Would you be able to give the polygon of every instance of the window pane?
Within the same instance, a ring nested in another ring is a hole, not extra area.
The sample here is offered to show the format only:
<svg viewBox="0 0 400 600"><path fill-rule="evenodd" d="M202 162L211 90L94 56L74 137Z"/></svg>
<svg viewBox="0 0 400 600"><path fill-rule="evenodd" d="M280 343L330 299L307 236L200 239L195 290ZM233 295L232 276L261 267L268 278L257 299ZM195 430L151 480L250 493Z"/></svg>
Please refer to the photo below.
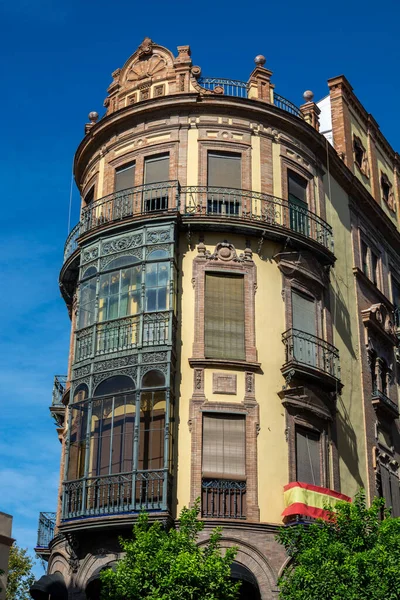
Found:
<svg viewBox="0 0 400 600"><path fill-rule="evenodd" d="M227 187L241 189L242 185L241 176L241 154L234 154L214 153L208 152L208 186L215 187Z"/></svg>
<svg viewBox="0 0 400 600"><path fill-rule="evenodd" d="M147 289L146 292L146 310L149 311L153 311L157 310L157 290L155 289Z"/></svg>
<svg viewBox="0 0 400 600"><path fill-rule="evenodd" d="M297 200L307 205L307 180L302 177L296 173L292 171L288 170L288 194L289 200Z"/></svg>
<svg viewBox="0 0 400 600"><path fill-rule="evenodd" d="M78 319L78 329L89 326L94 323L95 298L96 298L96 279L92 278L81 285L80 290L79 316Z"/></svg>
<svg viewBox="0 0 400 600"><path fill-rule="evenodd" d="M135 163L131 163L126 165L125 165L116 169L115 174L115 191L119 191L134 187L135 183Z"/></svg>
<svg viewBox="0 0 400 600"><path fill-rule="evenodd" d="M146 286L148 286L153 287L157 285L157 263L153 264L146 265Z"/></svg>
<svg viewBox="0 0 400 600"><path fill-rule="evenodd" d="M100 396L112 394L116 394L123 391L135 389L135 384L129 376L121 375L110 377L102 381L97 387L94 393L94 396Z"/></svg>
<svg viewBox="0 0 400 600"><path fill-rule="evenodd" d="M319 486L321 485L320 460L320 435L315 432L298 429L296 429L296 477L297 481L313 484Z"/></svg>
<svg viewBox="0 0 400 600"><path fill-rule="evenodd" d="M210 358L245 359L245 332L244 309L244 277L228 274L216 274L206 273L205 302L205 355Z"/></svg>
<svg viewBox="0 0 400 600"><path fill-rule="evenodd" d="M163 156L153 157L145 159L145 179L144 183L148 184L167 181L169 180L169 155L161 155Z"/></svg>
<svg viewBox="0 0 400 600"><path fill-rule="evenodd" d="M239 479L245 476L245 418L240 415L219 415L204 415L203 420L203 464L202 466L203 476L212 478Z"/></svg>
<svg viewBox="0 0 400 600"><path fill-rule="evenodd" d="M140 416L139 451L139 470L163 469L164 463L164 437L165 421L166 403L164 390L155 392L142 392L140 404L141 411Z"/></svg>

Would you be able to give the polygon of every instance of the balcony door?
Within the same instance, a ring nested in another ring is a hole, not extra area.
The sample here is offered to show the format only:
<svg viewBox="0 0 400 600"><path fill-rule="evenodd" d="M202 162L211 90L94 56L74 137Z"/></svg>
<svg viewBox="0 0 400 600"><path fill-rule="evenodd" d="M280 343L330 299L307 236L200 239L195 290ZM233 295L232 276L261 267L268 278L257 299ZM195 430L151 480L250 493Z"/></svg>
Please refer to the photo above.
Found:
<svg viewBox="0 0 400 600"><path fill-rule="evenodd" d="M208 152L208 162L207 181L208 185L207 200L207 213L219 214L230 216L236 216L241 214L241 190L242 186L241 167L241 154L235 154Z"/></svg>
<svg viewBox="0 0 400 600"><path fill-rule="evenodd" d="M317 366L317 352L318 348L316 344L317 329L316 308L315 300L311 298L293 291L292 294L292 314L293 336L293 358L301 363L313 366Z"/></svg>
<svg viewBox="0 0 400 600"><path fill-rule="evenodd" d="M288 190L289 210L290 226L291 230L309 237L310 232L309 230L310 226L308 214L307 193L308 181L293 171L288 170Z"/></svg>
<svg viewBox="0 0 400 600"><path fill-rule="evenodd" d="M144 182L145 186L144 199L144 212L150 212L159 211L168 209L168 187L167 183L169 180L169 154L145 158L144 173Z"/></svg>
<svg viewBox="0 0 400 600"><path fill-rule="evenodd" d="M133 188L135 184L135 162L130 162L119 167L115 170L114 191L115 191L112 215L112 219L116 220L124 218L133 214L134 210L134 195Z"/></svg>

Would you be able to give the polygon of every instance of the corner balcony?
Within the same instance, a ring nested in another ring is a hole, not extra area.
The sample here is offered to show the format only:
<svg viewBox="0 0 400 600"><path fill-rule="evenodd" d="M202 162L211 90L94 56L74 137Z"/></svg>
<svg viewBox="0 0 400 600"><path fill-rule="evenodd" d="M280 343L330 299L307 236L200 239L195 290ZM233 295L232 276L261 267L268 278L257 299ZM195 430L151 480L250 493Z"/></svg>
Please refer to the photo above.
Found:
<svg viewBox="0 0 400 600"><path fill-rule="evenodd" d="M372 394L372 403L375 408L378 408L385 412L388 417L392 419L397 419L399 416L399 409L398 405L385 394L381 390L375 389Z"/></svg>
<svg viewBox="0 0 400 600"><path fill-rule="evenodd" d="M66 391L67 375L55 375L54 379L52 395L52 403L50 407L50 412L56 423L60 427L63 425L65 413L65 406L62 401Z"/></svg>
<svg viewBox="0 0 400 600"><path fill-rule="evenodd" d="M49 546L54 536L56 517L56 512L40 512L39 517L38 530L37 543L34 550L38 556L42 559L47 560L50 554Z"/></svg>
<svg viewBox="0 0 400 600"><path fill-rule="evenodd" d="M242 520L246 519L246 481L202 478L202 492L201 513L203 518L232 519L237 519Z"/></svg>
<svg viewBox="0 0 400 600"><path fill-rule="evenodd" d="M289 380L293 378L300 378L312 380L322 383L328 388L333 390L341 386L340 381L340 370L339 353L336 347L321 339L311 334L295 329L290 329L282 334L282 340L285 346L285 363L281 370L282 374Z"/></svg>
<svg viewBox="0 0 400 600"><path fill-rule="evenodd" d="M76 332L74 363L100 356L136 349L146 348L154 346L173 345L176 328L176 319L171 311L164 311L126 317L103 322L81 329Z"/></svg>
<svg viewBox="0 0 400 600"><path fill-rule="evenodd" d="M97 518L103 516L123 518L143 510L150 511L164 512L168 511L170 501L171 483L171 476L164 468L163 470L141 471L84 478L63 483L63 501L61 526L71 520L86 518Z"/></svg>

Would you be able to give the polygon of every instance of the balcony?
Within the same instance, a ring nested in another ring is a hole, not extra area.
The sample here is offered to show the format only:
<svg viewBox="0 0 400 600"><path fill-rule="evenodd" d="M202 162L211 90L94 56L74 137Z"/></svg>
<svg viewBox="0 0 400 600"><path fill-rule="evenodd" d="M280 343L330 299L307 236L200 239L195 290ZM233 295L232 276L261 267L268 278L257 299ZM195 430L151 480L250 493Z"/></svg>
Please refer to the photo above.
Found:
<svg viewBox="0 0 400 600"><path fill-rule="evenodd" d="M246 481L237 481L217 479L202 479L202 517L206 518L241 519L246 519Z"/></svg>
<svg viewBox="0 0 400 600"><path fill-rule="evenodd" d="M311 379L321 380L330 388L335 389L340 383L340 369L339 354L337 348L322 339L315 336L296 329L289 329L282 336L282 340L285 346L285 363L281 370L284 376L298 376Z"/></svg>
<svg viewBox="0 0 400 600"><path fill-rule="evenodd" d="M141 219L151 214L163 216L180 214L186 224L191 224L202 219L219 221L219 225L229 223L238 226L255 227L281 237L289 237L299 242L311 242L313 248L325 255L329 262L333 262L333 240L332 229L326 222L313 212L298 206L278 197L249 190L206 186L191 186L181 187L178 181L169 181L151 185L144 185L117 192L96 201L83 210L81 223L74 228L67 241L65 255L68 260L76 246L78 236L111 224L122 223L128 220Z"/></svg>
<svg viewBox="0 0 400 600"><path fill-rule="evenodd" d="M63 483L63 500L62 521L85 517L96 517L106 515L120 515L133 512L137 512L143 509L150 511L166 511L171 487L171 477L166 470L156 470L152 471L142 471L86 478Z"/></svg>
<svg viewBox="0 0 400 600"><path fill-rule="evenodd" d="M35 552L43 559L47 559L50 553L49 547L50 543L54 537L55 526L56 518L56 513L52 512L40 512L39 516L38 531L37 543L35 548Z"/></svg>
<svg viewBox="0 0 400 600"><path fill-rule="evenodd" d="M247 82L223 78L199 77L198 80L199 85L205 89L221 95L243 98L248 98L249 86ZM273 95L273 102L276 107L289 113L303 120L304 118L299 108L282 96L274 92Z"/></svg>
<svg viewBox="0 0 400 600"><path fill-rule="evenodd" d="M171 311L164 311L131 316L104 322L84 328L76 332L75 352L74 363L97 356L105 355L129 350L156 346L169 345L173 343L176 326L176 321Z"/></svg>
<svg viewBox="0 0 400 600"><path fill-rule="evenodd" d="M375 389L372 394L372 403L375 407L380 409L386 413L389 417L395 419L399 417L399 409L397 404L392 400L384 393L377 389Z"/></svg>
<svg viewBox="0 0 400 600"><path fill-rule="evenodd" d="M57 425L60 427L63 425L65 412L65 406L62 401L64 395L66 391L67 375L56 375L54 379L52 395L52 403L50 407L50 412L52 416L55 420Z"/></svg>

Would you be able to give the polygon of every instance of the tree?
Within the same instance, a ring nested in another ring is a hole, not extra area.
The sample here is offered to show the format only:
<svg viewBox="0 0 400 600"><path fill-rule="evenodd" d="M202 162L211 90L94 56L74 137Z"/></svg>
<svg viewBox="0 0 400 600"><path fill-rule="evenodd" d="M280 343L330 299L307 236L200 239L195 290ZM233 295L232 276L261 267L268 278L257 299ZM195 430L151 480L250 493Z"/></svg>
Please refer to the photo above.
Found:
<svg viewBox="0 0 400 600"><path fill-rule="evenodd" d="M392 518L387 510L381 519L385 500L375 497L370 508L366 507L365 494L362 489L356 496L353 503L341 502L337 503L329 521L319 521L309 526L301 525L282 527L276 539L283 544L292 560L278 582L280 590L280 598L284 600L400 600L400 518Z"/></svg>
<svg viewBox="0 0 400 600"><path fill-rule="evenodd" d="M33 560L28 556L27 549L20 548L14 543L10 549L8 570L6 592L6 600L30 600L29 589L35 580L35 577L32 572Z"/></svg>
<svg viewBox="0 0 400 600"><path fill-rule="evenodd" d="M234 600L237 596L240 584L233 582L230 578L230 567L236 554L236 548L229 548L223 557L220 550L221 528L214 529L206 545L201 547L197 545L198 534L204 529L204 523L197 519L200 503L196 501L195 507L191 509L183 508L177 528L172 528L167 531L159 521L149 525L149 515L141 512L133 531L133 539L119 539L125 555L117 564L115 571L108 569L100 573L103 600L136 600L140 599L157 600Z"/></svg>

